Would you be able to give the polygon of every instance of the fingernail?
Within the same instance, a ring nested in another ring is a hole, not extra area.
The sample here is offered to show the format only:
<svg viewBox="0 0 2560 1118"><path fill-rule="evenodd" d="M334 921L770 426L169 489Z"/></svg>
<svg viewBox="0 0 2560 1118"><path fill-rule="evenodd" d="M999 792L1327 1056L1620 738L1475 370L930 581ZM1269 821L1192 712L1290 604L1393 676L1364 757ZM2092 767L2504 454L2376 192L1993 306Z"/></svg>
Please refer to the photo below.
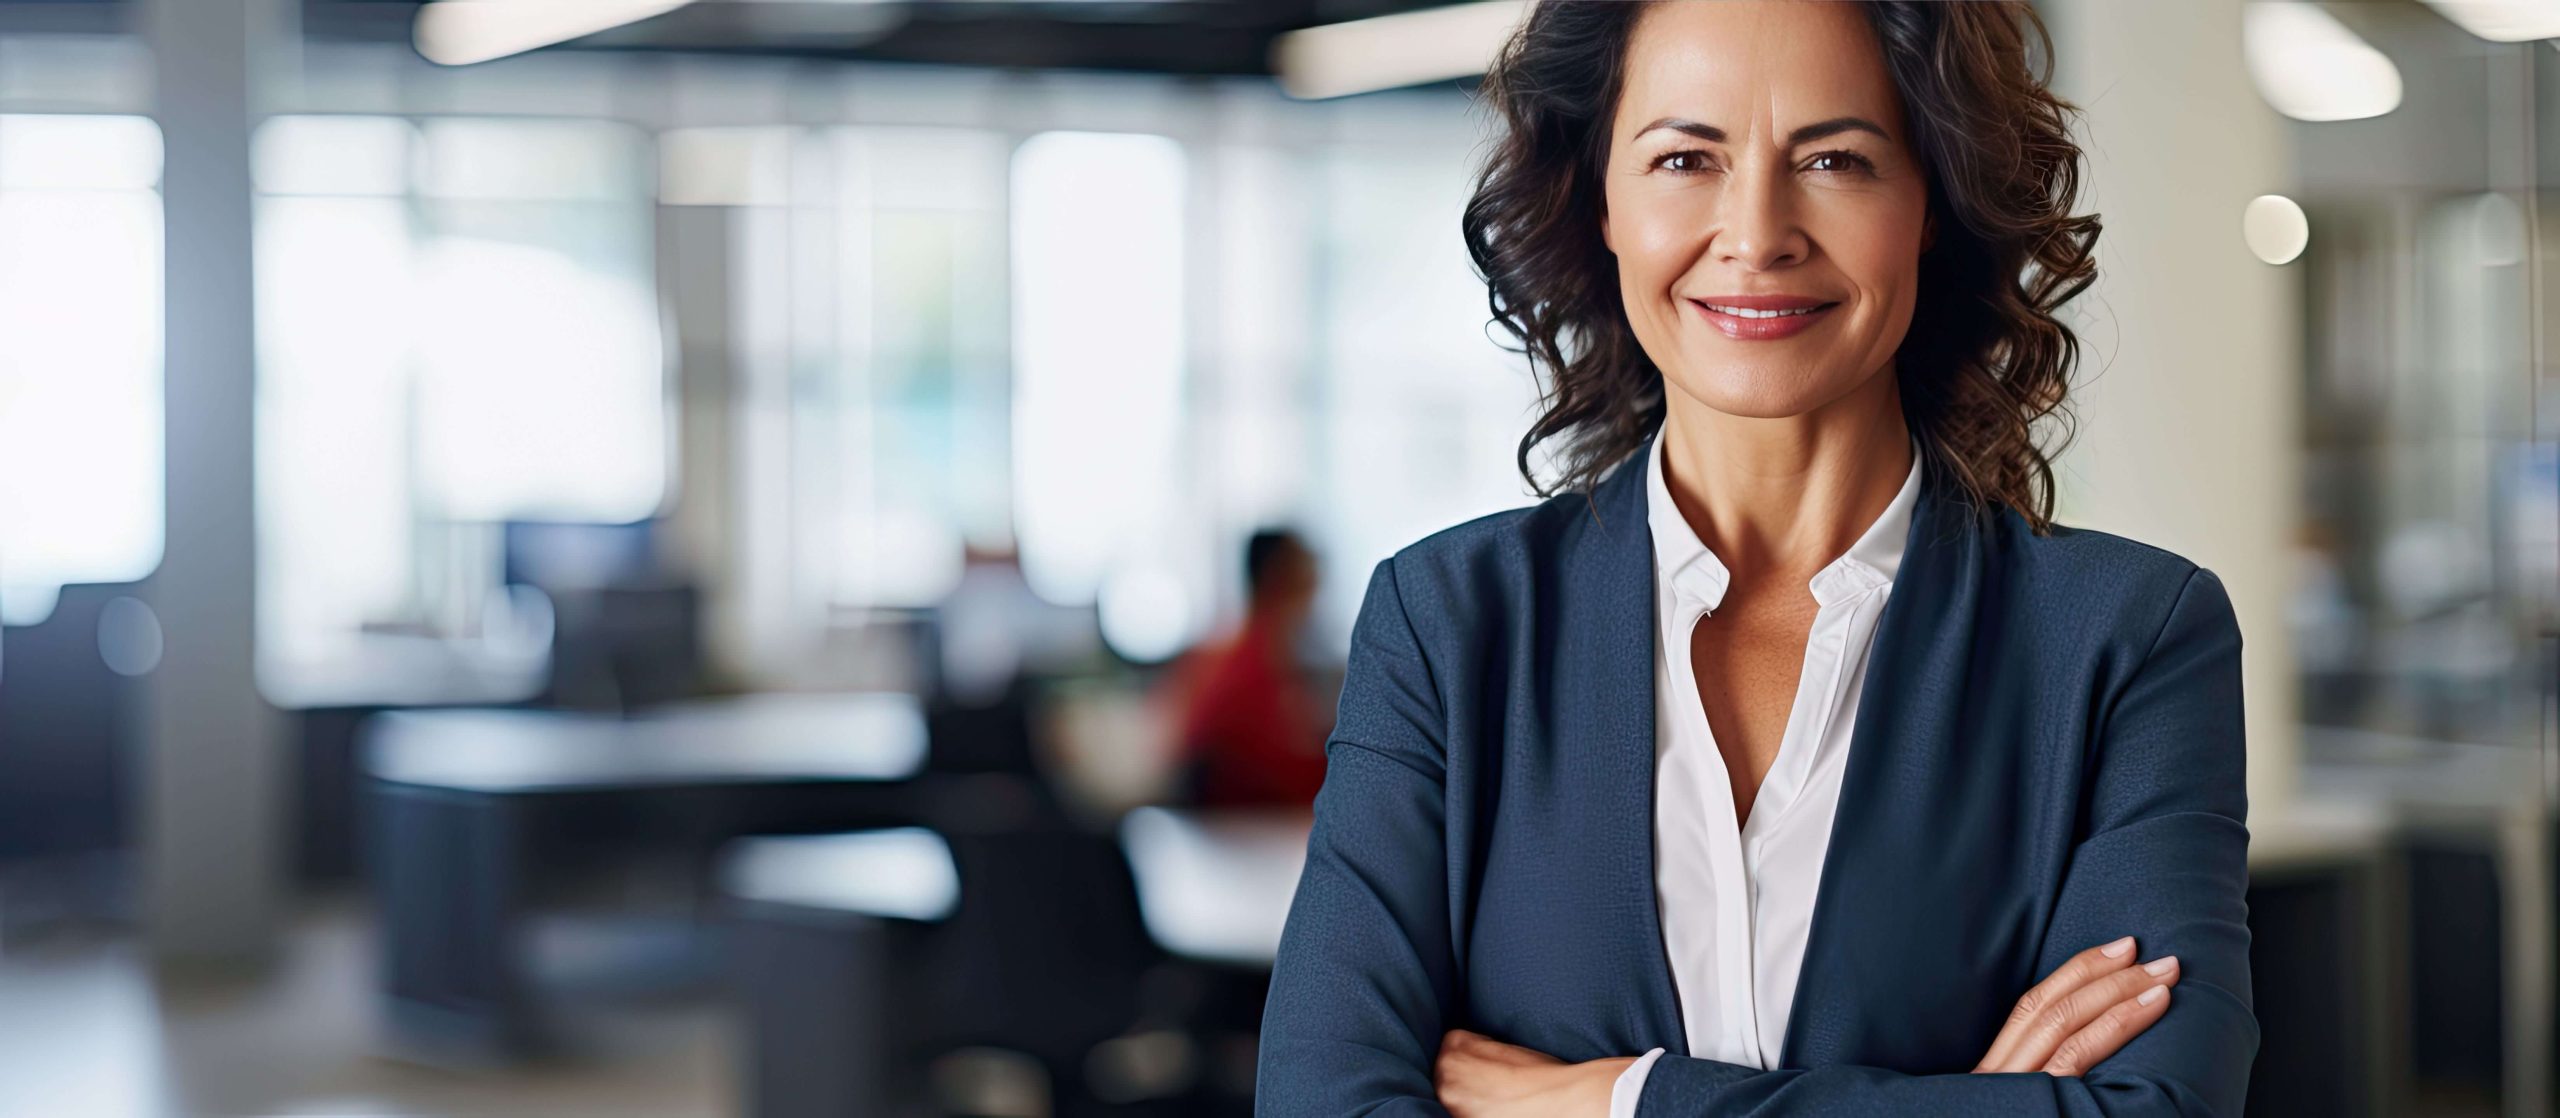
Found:
<svg viewBox="0 0 2560 1118"><path fill-rule="evenodd" d="M2143 965L2146 971L2156 977L2165 977L2177 969L2178 962L2176 956L2166 956Z"/></svg>
<svg viewBox="0 0 2560 1118"><path fill-rule="evenodd" d="M2134 939L2129 935L2100 948L2102 955L2111 958L2120 958L2127 954L2134 947Z"/></svg>
<svg viewBox="0 0 2560 1118"><path fill-rule="evenodd" d="M2167 995L2167 986L2155 986L2145 989L2137 998L2138 1003L2146 1006L2154 1004Z"/></svg>

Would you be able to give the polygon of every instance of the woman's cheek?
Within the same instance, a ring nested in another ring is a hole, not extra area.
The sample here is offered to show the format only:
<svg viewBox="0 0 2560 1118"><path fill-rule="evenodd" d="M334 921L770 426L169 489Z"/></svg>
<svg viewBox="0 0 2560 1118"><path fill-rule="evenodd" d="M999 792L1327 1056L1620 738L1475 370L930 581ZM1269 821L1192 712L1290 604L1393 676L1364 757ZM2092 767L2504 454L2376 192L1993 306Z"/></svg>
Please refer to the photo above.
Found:
<svg viewBox="0 0 2560 1118"><path fill-rule="evenodd" d="M1648 271L1678 273L1685 270L1694 259L1710 222L1711 207L1699 196L1703 191L1680 194L1666 194L1638 199L1626 216L1628 227L1621 231L1619 243L1621 258L1631 254L1640 258Z"/></svg>

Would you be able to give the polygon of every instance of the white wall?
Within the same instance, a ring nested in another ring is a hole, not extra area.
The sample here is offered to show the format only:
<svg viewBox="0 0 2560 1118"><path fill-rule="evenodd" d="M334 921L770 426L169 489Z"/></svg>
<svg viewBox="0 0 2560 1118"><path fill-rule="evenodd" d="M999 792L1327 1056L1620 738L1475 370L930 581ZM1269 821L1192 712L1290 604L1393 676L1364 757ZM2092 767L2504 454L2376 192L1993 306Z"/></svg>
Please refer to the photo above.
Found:
<svg viewBox="0 0 2560 1118"><path fill-rule="evenodd" d="M2063 520L2167 547L2215 571L2229 588L2243 633L2252 822L2270 820L2293 798L2299 762L2296 673L2286 619L2299 495L2300 304L2295 271L2259 262L2241 240L2242 209L2257 194L2281 193L2291 180L2283 120L2258 97L2243 67L2240 0L2048 0L2042 6L2056 35L2057 91L2082 106L2090 176L2084 210L2102 214L2098 283L2078 301L2075 320L2084 341L2079 437L2063 460Z"/></svg>

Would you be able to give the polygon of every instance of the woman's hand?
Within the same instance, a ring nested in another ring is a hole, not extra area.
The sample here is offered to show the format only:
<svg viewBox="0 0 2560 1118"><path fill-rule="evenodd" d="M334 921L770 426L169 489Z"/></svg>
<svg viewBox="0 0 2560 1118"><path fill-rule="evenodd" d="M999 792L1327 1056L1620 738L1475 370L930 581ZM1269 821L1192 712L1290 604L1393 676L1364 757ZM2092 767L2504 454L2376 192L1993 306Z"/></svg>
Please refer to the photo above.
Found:
<svg viewBox="0 0 2560 1118"><path fill-rule="evenodd" d="M1464 1030L1446 1032L1434 1069L1434 1083L1440 1103L1456 1118L1502 1118L1506 1116L1571 1116L1575 1118L1605 1118L1616 1079L1636 1059L1626 1056L1569 1064L1549 1055Z"/></svg>
<svg viewBox="0 0 2560 1118"><path fill-rule="evenodd" d="M2080 1076L2161 1019L2180 973L2174 955L2136 966L2133 938L2127 937L2077 954L2021 997L1975 1073L2042 1072L2057 1076ZM1623 1057L1573 1063L1462 1029L1447 1032L1433 1071L1439 1101L1456 1118L1502 1118L1513 1115L1606 1115L1616 1080L1635 1059Z"/></svg>
<svg viewBox="0 0 2560 1118"><path fill-rule="evenodd" d="M2056 1076L2080 1076L2157 1022L2169 1007L2169 991L2180 975L2174 955L2135 966L2132 936L2080 952L2022 996L1975 1073L2044 1072Z"/></svg>

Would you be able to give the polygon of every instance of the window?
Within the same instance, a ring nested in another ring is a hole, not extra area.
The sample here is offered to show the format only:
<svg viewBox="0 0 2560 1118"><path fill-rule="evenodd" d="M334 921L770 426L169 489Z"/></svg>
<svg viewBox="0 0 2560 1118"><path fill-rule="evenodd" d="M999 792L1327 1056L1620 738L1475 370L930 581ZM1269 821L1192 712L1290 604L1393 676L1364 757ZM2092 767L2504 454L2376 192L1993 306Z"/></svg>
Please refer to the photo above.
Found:
<svg viewBox="0 0 2560 1118"><path fill-rule="evenodd" d="M0 115L0 621L29 625L49 615L60 586L67 583L129 581L146 576L158 563L163 544L162 311L161 143L157 127L145 117L104 115Z"/></svg>
<svg viewBox="0 0 2560 1118"><path fill-rule="evenodd" d="M1106 590L1149 604L1134 616L1106 608L1113 643L1139 656L1167 654L1191 635L1186 594L1169 593L1179 556L1167 554L1183 483L1175 467L1183 412L1185 363L1185 160L1181 148L1163 136L1057 132L1033 137L1016 151L1013 168L1015 385L1013 391L1015 515L1025 576L1035 591L1060 605L1094 603Z"/></svg>
<svg viewBox="0 0 2560 1118"><path fill-rule="evenodd" d="M270 667L329 655L366 628L386 625L452 636L475 628L501 571L496 522L515 518L620 523L654 515L668 487L668 404L655 290L651 147L640 131L604 121L284 115L262 126L256 147L262 656Z"/></svg>
<svg viewBox="0 0 2560 1118"><path fill-rule="evenodd" d="M425 237L416 261L419 491L428 512L457 520L539 519L626 522L654 514L667 487L666 388L656 308L649 145L637 130L602 122L448 119L425 124L421 217Z"/></svg>
<svg viewBox="0 0 2560 1118"><path fill-rule="evenodd" d="M837 532L830 580L836 604L851 606L928 604L947 592L961 574L962 540L999 541L1009 537L1005 403L1007 399L1003 168L1006 155L1002 136L982 132L919 128L842 129L833 136L838 176L843 358L831 369L837 401L840 502L830 524Z"/></svg>
<svg viewBox="0 0 2560 1118"><path fill-rule="evenodd" d="M1317 471L1329 554L1320 615L1347 633L1373 562L1437 529L1530 501L1524 481L1511 467L1519 440L1534 418L1535 388L1523 361L1490 341L1484 286L1473 272L1459 234L1470 164L1463 148L1361 143L1334 147L1322 165L1328 218L1321 232L1320 383L1326 421Z"/></svg>
<svg viewBox="0 0 2560 1118"><path fill-rule="evenodd" d="M1066 609L1091 610L1113 648L1139 661L1172 654L1236 613L1245 535L1270 522L1301 527L1326 557L1319 646L1341 647L1371 563L1427 531L1526 499L1510 463L1535 391L1519 360L1486 339L1482 298L1456 228L1479 135L1457 98L1431 94L1311 106L1240 86L1205 102L1166 82L1044 75L1032 87L959 74L922 123L720 124L670 130L658 138L671 236L720 279L677 305L726 333L697 339L702 389L728 409L707 444L726 448L716 489L732 665L761 682L806 685L878 678L865 621L940 600L960 575L963 545L1014 546L1035 591ZM1050 130L1020 137L1003 129L1033 95ZM910 103L870 95L862 111L901 115Z"/></svg>

